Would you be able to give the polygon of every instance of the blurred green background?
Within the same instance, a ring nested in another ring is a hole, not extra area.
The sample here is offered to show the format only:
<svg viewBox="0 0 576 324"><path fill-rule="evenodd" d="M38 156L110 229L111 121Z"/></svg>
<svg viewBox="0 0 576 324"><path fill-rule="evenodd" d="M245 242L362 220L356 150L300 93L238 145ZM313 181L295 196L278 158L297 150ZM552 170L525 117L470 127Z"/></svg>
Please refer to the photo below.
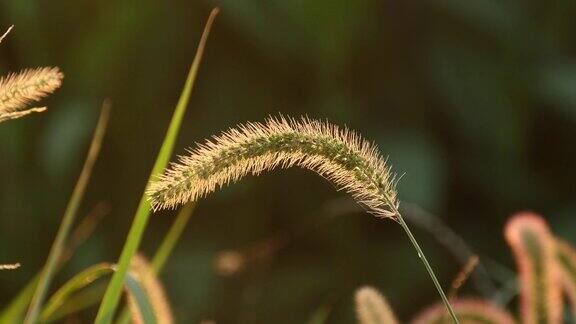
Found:
<svg viewBox="0 0 576 324"><path fill-rule="evenodd" d="M176 102L210 7L221 6L176 150L179 155L196 142L244 121L260 121L279 112L294 116L305 115L347 125L377 143L399 173L405 173L399 187L401 201L416 204L450 226L476 253L512 270L514 263L502 235L502 226L512 213L529 208L545 215L555 232L576 244L576 2L572 0L543 1L453 0L392 1L374 0L259 1L249 0L193 1L177 0L65 1L3 0L0 4L0 28L16 27L0 47L0 72L4 75L24 68L49 65L60 66L67 76L61 89L47 101L49 111L0 125L0 263L21 262L20 270L0 274L0 302L5 305L43 264L84 159L102 99L109 97L114 103L109 130L79 217L100 202L106 202L112 210L57 278L54 288L85 267L98 262L116 260ZM303 323L322 307L331 311L328 323L353 323L353 289L364 284L374 284L386 294L402 319L410 318L416 311L439 298L401 228L391 221L373 219L320 177L298 168L246 179L202 200L162 277L179 323L192 323L211 318L220 323ZM414 228L442 282L447 285L461 267L458 261L427 229ZM154 252L176 213L164 212L153 215L141 249L149 256ZM246 257L243 270L224 277L215 266L220 250L238 250ZM469 283L464 294L486 294ZM497 266L485 263L488 273L502 272ZM94 310L77 317L89 322Z"/></svg>

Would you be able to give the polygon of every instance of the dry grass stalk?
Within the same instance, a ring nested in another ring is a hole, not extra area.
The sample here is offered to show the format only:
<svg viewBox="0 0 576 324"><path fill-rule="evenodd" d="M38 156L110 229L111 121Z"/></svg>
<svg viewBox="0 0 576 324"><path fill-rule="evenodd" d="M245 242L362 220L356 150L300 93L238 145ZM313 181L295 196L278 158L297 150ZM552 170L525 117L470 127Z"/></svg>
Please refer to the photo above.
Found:
<svg viewBox="0 0 576 324"><path fill-rule="evenodd" d="M464 284L468 279L476 267L479 263L479 257L476 255L472 255L469 259L453 281L448 295L451 300L456 298L459 290Z"/></svg>

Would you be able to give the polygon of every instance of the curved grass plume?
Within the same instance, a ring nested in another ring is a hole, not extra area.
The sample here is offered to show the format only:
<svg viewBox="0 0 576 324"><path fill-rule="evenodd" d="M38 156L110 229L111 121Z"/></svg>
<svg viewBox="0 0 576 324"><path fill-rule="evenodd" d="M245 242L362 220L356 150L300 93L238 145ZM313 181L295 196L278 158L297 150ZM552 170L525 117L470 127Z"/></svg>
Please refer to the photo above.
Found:
<svg viewBox="0 0 576 324"><path fill-rule="evenodd" d="M173 208L189 201L193 201L229 183L234 182L249 174L257 174L277 167L284 168L296 166L312 170L336 184L337 188L348 191L357 201L366 206L371 213L384 217L397 217L398 202L396 194L394 177L382 156L378 154L377 148L351 131L326 123L308 119L297 120L281 117L268 119L266 123L249 123L230 130L201 145L188 156L180 157L180 164L175 164L155 181L151 185L148 190L152 207L156 209Z"/></svg>
<svg viewBox="0 0 576 324"><path fill-rule="evenodd" d="M523 212L513 216L505 226L505 236L514 253L518 267L520 294L520 312L522 323L530 324L535 323L546 323L553 324L562 322L562 307L560 277L560 273L556 258L556 247L555 240L543 218L538 215L528 212Z"/></svg>
<svg viewBox="0 0 576 324"><path fill-rule="evenodd" d="M268 119L265 123L250 123L234 128L200 145L187 156L181 156L180 160L153 181L147 190L152 208L156 210L175 207L204 196L229 183L237 181L249 174L257 175L267 170L297 166L311 170L334 183L338 189L347 191L371 213L379 217L386 217L394 219L402 226L416 250L454 321L458 321L450 306L449 302L421 249L398 210L399 204L395 187L396 183L395 177L376 147L353 132L328 123L304 118L300 120L280 117Z"/></svg>

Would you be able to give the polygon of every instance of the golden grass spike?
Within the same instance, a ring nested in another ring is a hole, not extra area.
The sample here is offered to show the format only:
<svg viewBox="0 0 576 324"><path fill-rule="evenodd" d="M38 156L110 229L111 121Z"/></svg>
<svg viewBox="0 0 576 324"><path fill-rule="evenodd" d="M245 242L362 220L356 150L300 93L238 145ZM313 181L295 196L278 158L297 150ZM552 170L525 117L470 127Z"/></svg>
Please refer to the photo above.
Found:
<svg viewBox="0 0 576 324"><path fill-rule="evenodd" d="M43 108L34 108L29 111L25 109L29 103L38 101L53 92L60 87L62 80L64 76L57 67L41 67L43 68L29 69L25 70L19 73L13 73L4 78L0 79L0 121L17 118L25 115L31 112L43 111Z"/></svg>
<svg viewBox="0 0 576 324"><path fill-rule="evenodd" d="M370 212L381 217L396 217L398 205L395 187L396 181L385 160L379 153L376 146L364 140L354 132L325 122L303 118L298 120L281 117L270 118L264 123L248 123L232 129L200 145L187 156L180 157L179 164L174 164L150 185L147 192L154 210L174 208L181 204L200 198L229 183L234 182L249 174L258 174L276 167L285 168L296 166L312 170L336 184L337 188L346 190L360 203L368 207Z"/></svg>
<svg viewBox="0 0 576 324"><path fill-rule="evenodd" d="M145 257L140 254L136 254L131 261L129 272L134 277L140 282L148 295L152 307L158 324L170 324L174 323L171 309L163 287L156 274ZM143 323L137 304L132 295L128 294L128 301L133 317L133 321L136 323Z"/></svg>
<svg viewBox="0 0 576 324"><path fill-rule="evenodd" d="M0 37L0 42L1 44L4 39L10 32L13 28L14 27L13 25L9 27L5 33L1 36Z"/></svg>
<svg viewBox="0 0 576 324"><path fill-rule="evenodd" d="M397 324L398 322L392 309L383 295L379 291L374 288L369 286L365 286L358 289L355 294L356 311L359 324Z"/></svg>

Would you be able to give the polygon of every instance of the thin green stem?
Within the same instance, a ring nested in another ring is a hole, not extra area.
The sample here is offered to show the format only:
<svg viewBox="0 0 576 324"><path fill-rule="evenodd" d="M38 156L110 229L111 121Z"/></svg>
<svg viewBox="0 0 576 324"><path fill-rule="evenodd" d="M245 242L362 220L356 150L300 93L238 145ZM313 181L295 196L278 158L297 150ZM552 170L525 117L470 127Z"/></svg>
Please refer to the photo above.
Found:
<svg viewBox="0 0 576 324"><path fill-rule="evenodd" d="M176 244L180 238L196 206L196 202L191 202L184 205L179 212L174 223L173 223L160 246L156 252L152 260L151 265L155 272L159 274L163 268L168 258L171 254Z"/></svg>
<svg viewBox="0 0 576 324"><path fill-rule="evenodd" d="M402 227L408 236L410 240L417 252L418 256L422 261L434 284L454 322L454 323L459 324L459 321L451 305L440 284L432 268L426 258L423 252L415 238L411 232L407 224L399 212L395 209L396 219Z"/></svg>
<svg viewBox="0 0 576 324"><path fill-rule="evenodd" d="M176 218L154 256L151 263L152 268L156 274L160 274L166 262L180 238L196 206L196 202L189 202L181 208ZM127 324L130 320L130 313L128 308L124 307L119 316L115 324Z"/></svg>
<svg viewBox="0 0 576 324"><path fill-rule="evenodd" d="M81 244L90 236L95 229L100 219L110 211L105 203L99 203L93 208L85 218L84 217L71 235L56 267L55 274L59 271L73 255ZM39 281L42 268L12 300L0 313L0 323L12 323L21 322L25 315L26 309L29 305Z"/></svg>
<svg viewBox="0 0 576 324"><path fill-rule="evenodd" d="M150 203L144 193L139 204L118 263L118 267L109 284L96 317L95 323L100 324L106 324L111 323L117 308L121 296L124 283L131 260L139 246L143 235L148 223L150 214ZM200 41L185 84L171 120L170 125L167 132L152 170L149 180L155 177L162 172L168 163L172 153L194 85L202 58L206 42L213 22L220 9L216 8L212 10Z"/></svg>
<svg viewBox="0 0 576 324"><path fill-rule="evenodd" d="M26 324L34 324L38 322L40 311L61 257L64 251L66 242L75 219L81 202L83 197L101 146L109 116L110 104L106 100L103 105L102 110L86 160L67 207L45 265L41 273L24 322Z"/></svg>

